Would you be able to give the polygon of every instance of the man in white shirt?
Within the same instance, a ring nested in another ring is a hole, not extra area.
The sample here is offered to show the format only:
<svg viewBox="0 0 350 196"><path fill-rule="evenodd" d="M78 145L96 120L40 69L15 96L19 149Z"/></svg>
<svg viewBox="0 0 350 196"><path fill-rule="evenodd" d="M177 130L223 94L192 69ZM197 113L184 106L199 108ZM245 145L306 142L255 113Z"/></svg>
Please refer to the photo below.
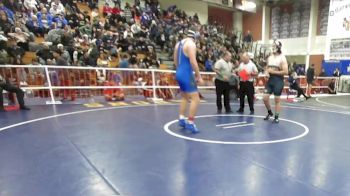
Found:
<svg viewBox="0 0 350 196"><path fill-rule="evenodd" d="M60 0L55 0L51 3L51 7L50 12L52 13L50 14L57 15L65 15L65 8L61 2ZM52 9L53 12L51 12L51 10Z"/></svg>
<svg viewBox="0 0 350 196"><path fill-rule="evenodd" d="M36 0L24 0L23 4L26 9L28 10L33 9L33 10L37 10L37 6L38 4Z"/></svg>
<svg viewBox="0 0 350 196"><path fill-rule="evenodd" d="M229 95L230 89L229 80L232 74L232 70L233 68L231 63L230 62L232 56L230 52L225 52L224 56L219 60L216 62L214 66L214 70L216 73L215 81L216 91L217 113L221 113L222 111L222 94L224 97L224 106L227 114L228 113L232 113L232 111L230 105L230 100Z"/></svg>
<svg viewBox="0 0 350 196"><path fill-rule="evenodd" d="M246 52L242 54L241 59L241 63L238 69L239 74L240 78L239 97L240 95L240 106L239 110L236 111L239 113L243 113L244 111L244 102L245 96L247 96L250 109L250 114L253 115L254 113L254 87L253 83L254 81L254 77L256 77L258 73L258 70L256 66L250 59L249 55Z"/></svg>

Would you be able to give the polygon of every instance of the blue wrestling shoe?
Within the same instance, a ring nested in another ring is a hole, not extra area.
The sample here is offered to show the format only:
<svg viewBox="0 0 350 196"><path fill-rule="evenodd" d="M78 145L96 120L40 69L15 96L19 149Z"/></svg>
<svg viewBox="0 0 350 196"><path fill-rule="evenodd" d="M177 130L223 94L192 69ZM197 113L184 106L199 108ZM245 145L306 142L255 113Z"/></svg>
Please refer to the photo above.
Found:
<svg viewBox="0 0 350 196"><path fill-rule="evenodd" d="M183 127L184 129L186 126L186 119L179 119L178 122L179 126Z"/></svg>
<svg viewBox="0 0 350 196"><path fill-rule="evenodd" d="M195 124L191 124L187 123L186 124L185 128L188 130L190 130L193 134L194 132L194 134L199 132L199 131Z"/></svg>

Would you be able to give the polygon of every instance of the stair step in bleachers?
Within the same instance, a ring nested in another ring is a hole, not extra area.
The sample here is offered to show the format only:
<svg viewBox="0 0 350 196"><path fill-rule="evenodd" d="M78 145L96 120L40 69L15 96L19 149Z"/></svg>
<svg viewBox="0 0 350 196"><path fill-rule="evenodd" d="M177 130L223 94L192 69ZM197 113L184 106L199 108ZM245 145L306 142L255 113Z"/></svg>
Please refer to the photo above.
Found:
<svg viewBox="0 0 350 196"><path fill-rule="evenodd" d="M84 3L79 3L78 1L77 5L80 11L85 12L83 11L87 11L89 14L91 11L88 5Z"/></svg>

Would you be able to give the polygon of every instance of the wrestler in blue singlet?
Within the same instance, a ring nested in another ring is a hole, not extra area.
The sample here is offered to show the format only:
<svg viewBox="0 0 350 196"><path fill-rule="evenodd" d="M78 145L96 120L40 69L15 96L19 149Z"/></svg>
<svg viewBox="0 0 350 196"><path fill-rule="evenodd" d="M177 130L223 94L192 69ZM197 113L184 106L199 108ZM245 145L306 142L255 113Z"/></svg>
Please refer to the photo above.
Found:
<svg viewBox="0 0 350 196"><path fill-rule="evenodd" d="M176 79L180 87L180 90L185 93L193 93L198 91L197 86L190 61L189 57L186 56L183 50L183 47L187 40L183 40L179 42L178 51L178 64L176 72Z"/></svg>

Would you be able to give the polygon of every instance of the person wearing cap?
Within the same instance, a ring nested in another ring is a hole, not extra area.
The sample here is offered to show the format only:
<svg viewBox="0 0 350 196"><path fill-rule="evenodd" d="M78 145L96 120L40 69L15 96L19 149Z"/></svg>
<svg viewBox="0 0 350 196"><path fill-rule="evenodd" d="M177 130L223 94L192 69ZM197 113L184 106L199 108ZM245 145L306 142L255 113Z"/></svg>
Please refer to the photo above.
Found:
<svg viewBox="0 0 350 196"><path fill-rule="evenodd" d="M174 61L176 68L176 79L180 87L182 97L180 105L179 118L179 125L184 128L189 130L193 133L198 133L199 131L194 122L195 115L200 101L197 85L196 83L202 84L203 80L200 75L199 70L198 64L196 58L196 40L199 36L199 34L192 30L188 30L187 37L177 43L174 49ZM190 104L188 120L186 122L185 115L188 100ZM193 72L195 73L193 76Z"/></svg>
<svg viewBox="0 0 350 196"><path fill-rule="evenodd" d="M275 106L275 116L273 122L275 123L279 123L279 115L281 108L280 97L282 93L284 86L284 75L288 75L288 66L286 58L282 53L281 49L282 43L275 40L272 46L272 54L268 58L268 62L266 70L266 74L268 78L265 88L265 92L263 100L266 107L268 111L268 113L264 120L269 120L273 115L271 110L270 99L271 94L274 94Z"/></svg>
<svg viewBox="0 0 350 196"><path fill-rule="evenodd" d="M254 86L253 81L254 83L254 77L256 77L258 73L258 70L256 66L251 60L250 55L246 52L244 53L243 53L241 57L241 61L242 61L238 69L239 74L240 78L239 88L240 102L240 106L239 110L236 111L239 113L243 113L244 111L244 101L246 95L247 97L250 110L250 114L253 115L254 113Z"/></svg>
<svg viewBox="0 0 350 196"><path fill-rule="evenodd" d="M5 90L11 93L16 93L18 104L19 102L20 110L29 110L31 109L26 106L25 107L24 96L24 91L22 90L18 87L14 85L9 82L1 75L0 76L0 112L4 112L3 99L3 90Z"/></svg>

